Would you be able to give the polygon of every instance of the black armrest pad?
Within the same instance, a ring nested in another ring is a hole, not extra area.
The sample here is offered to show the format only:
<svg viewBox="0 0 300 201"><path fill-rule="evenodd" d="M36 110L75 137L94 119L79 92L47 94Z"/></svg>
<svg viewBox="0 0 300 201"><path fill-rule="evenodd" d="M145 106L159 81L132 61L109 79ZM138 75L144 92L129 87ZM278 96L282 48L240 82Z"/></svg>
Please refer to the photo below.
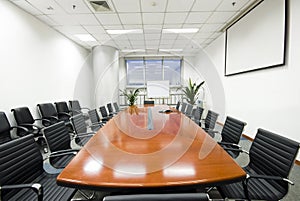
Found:
<svg viewBox="0 0 300 201"><path fill-rule="evenodd" d="M36 128L40 130L41 129L43 128L41 127L40 127L34 124L25 123L23 124L19 124L22 126L31 126Z"/></svg>
<svg viewBox="0 0 300 201"><path fill-rule="evenodd" d="M59 112L58 115L62 115L66 116L71 117L71 115L65 112Z"/></svg>
<svg viewBox="0 0 300 201"><path fill-rule="evenodd" d="M249 152L241 149L237 149L231 148L223 147L224 150L233 151L245 153L249 155Z"/></svg>
<svg viewBox="0 0 300 201"><path fill-rule="evenodd" d="M218 144L222 145L220 146L224 145L228 145L234 147L238 148L237 149L241 148L241 146L237 144L225 142L218 142Z"/></svg>
<svg viewBox="0 0 300 201"><path fill-rule="evenodd" d="M11 126L11 129L18 128L16 129L21 129L27 133L29 133L29 130L26 128L22 126Z"/></svg>
<svg viewBox="0 0 300 201"><path fill-rule="evenodd" d="M30 184L21 184L11 185L7 185L1 186L1 190L9 190L13 189L28 188L33 190L37 195L38 201L42 201L43 199L43 188L41 184L37 183L32 183Z"/></svg>
<svg viewBox="0 0 300 201"><path fill-rule="evenodd" d="M254 178L259 179L274 180L279 180L287 182L292 185L294 185L294 183L286 178L285 178L278 176L262 175L254 174L252 175L251 173L249 176L248 174L247 180L254 179L252 178L256 179Z"/></svg>

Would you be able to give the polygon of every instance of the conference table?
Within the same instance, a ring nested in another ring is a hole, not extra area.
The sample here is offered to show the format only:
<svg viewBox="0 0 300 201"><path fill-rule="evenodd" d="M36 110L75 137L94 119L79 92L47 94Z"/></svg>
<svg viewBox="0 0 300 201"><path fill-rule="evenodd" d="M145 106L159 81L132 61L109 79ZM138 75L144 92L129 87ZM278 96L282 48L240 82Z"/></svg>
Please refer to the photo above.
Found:
<svg viewBox="0 0 300 201"><path fill-rule="evenodd" d="M120 112L105 124L85 145L66 167L62 171L57 178L57 184L63 186L84 189L114 191L145 189L162 189L195 188L201 186L216 186L222 184L238 181L245 178L246 174L240 166L200 127L192 120L180 112L174 109L170 112L164 112L170 107L165 105L159 105L155 106L130 108Z"/></svg>

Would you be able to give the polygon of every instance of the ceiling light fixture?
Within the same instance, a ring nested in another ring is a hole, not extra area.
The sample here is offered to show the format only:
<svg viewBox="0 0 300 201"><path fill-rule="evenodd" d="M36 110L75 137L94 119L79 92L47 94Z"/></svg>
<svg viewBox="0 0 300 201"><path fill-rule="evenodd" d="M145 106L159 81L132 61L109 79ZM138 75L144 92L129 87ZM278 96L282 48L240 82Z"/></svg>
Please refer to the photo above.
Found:
<svg viewBox="0 0 300 201"><path fill-rule="evenodd" d="M143 33L143 30L141 29L129 29L127 30L106 30L107 33L112 35L121 34L137 33Z"/></svg>
<svg viewBox="0 0 300 201"><path fill-rule="evenodd" d="M180 29L163 29L162 32L165 33L195 33L199 31L199 29L197 28L184 28Z"/></svg>
<svg viewBox="0 0 300 201"><path fill-rule="evenodd" d="M160 52L181 52L184 50L182 49L159 49Z"/></svg>
<svg viewBox="0 0 300 201"><path fill-rule="evenodd" d="M75 34L74 36L80 40L85 42L96 41L96 40L92 35L88 34Z"/></svg>
<svg viewBox="0 0 300 201"><path fill-rule="evenodd" d="M120 51L126 53L137 52L145 52L145 49L124 49Z"/></svg>

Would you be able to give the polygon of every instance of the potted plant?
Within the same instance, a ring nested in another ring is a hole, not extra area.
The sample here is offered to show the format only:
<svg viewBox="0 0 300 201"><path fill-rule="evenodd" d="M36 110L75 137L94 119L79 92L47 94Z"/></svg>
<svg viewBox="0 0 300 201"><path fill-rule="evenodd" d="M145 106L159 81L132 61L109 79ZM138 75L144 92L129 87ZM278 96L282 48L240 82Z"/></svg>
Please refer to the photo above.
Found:
<svg viewBox="0 0 300 201"><path fill-rule="evenodd" d="M138 114L138 109L136 105L135 106L136 99L137 101L137 97L139 94L139 89L134 89L136 90L127 90L129 91L123 90L125 91L120 90L125 97L127 98L129 106L129 110L130 114L134 113Z"/></svg>
<svg viewBox="0 0 300 201"><path fill-rule="evenodd" d="M199 84L198 85L194 82L193 84L190 77L189 80L188 86L184 87L182 90L184 94L186 99L187 99L187 102L193 105L194 105L197 99L199 94L199 90L201 87L205 82L206 81L203 81Z"/></svg>

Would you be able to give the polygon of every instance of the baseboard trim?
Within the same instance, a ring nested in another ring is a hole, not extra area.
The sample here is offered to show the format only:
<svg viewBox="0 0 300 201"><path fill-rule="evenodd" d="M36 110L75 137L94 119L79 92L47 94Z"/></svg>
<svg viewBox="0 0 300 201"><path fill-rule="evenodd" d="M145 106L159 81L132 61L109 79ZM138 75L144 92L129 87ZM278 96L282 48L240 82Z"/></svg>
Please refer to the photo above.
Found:
<svg viewBox="0 0 300 201"><path fill-rule="evenodd" d="M253 138L250 137L245 134L242 134L242 138L243 137L249 140L249 141L253 141ZM295 160L295 164L299 166L300 166L300 161L299 160Z"/></svg>

